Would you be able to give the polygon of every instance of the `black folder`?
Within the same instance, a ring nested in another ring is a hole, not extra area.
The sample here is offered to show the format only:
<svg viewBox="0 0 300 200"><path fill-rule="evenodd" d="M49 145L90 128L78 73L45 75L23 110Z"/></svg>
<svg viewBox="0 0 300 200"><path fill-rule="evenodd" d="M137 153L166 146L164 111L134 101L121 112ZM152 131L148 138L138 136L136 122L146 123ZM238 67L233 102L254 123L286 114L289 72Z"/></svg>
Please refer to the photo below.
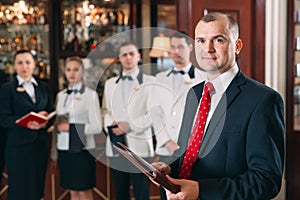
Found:
<svg viewBox="0 0 300 200"><path fill-rule="evenodd" d="M118 143L124 144L125 146L125 136L123 135L115 135L112 131L112 129L118 127L118 125L113 125L111 126L107 126L108 132L109 137L112 144L112 145L116 145L116 146L120 147ZM118 151L115 150L117 149L112 148L113 152L113 155L119 155Z"/></svg>
<svg viewBox="0 0 300 200"><path fill-rule="evenodd" d="M122 155L149 178L151 182L152 182L157 185L160 185L173 193L177 193L181 190L179 188L168 181L165 176L161 172L146 161L142 158L134 153L126 146L121 143L118 143L118 146L114 145L113 147Z"/></svg>

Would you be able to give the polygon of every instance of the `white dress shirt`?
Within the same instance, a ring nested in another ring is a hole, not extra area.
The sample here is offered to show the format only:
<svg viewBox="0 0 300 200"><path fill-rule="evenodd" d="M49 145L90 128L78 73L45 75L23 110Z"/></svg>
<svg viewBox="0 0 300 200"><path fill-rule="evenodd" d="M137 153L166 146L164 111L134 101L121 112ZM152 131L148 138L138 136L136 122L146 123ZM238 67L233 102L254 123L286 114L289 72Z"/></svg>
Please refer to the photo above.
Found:
<svg viewBox="0 0 300 200"><path fill-rule="evenodd" d="M180 88L183 83L184 85L185 80L182 74L178 73L176 74L174 74L173 79L173 91L179 91ZM188 73L192 65L190 62L188 65L181 69L179 69L175 67L174 70L177 71L185 71L183 72Z"/></svg>
<svg viewBox="0 0 300 200"><path fill-rule="evenodd" d="M37 86L38 86L38 84L36 80L32 77L29 82L26 82L23 78L18 75L17 74L17 78L19 85L22 85L25 90L30 97L34 103L36 102L35 91L33 84Z"/></svg>
<svg viewBox="0 0 300 200"><path fill-rule="evenodd" d="M205 132L212 116L217 106L220 101L222 96L225 92L231 82L237 74L239 70L239 69L236 63L231 69L223 73L215 79L211 81L209 81L213 84L215 91L211 96L211 105L210 110L208 114L204 132ZM206 79L205 83L208 82ZM200 104L199 104L198 109L199 111L199 108ZM195 116L196 118L197 114L197 112Z"/></svg>
<svg viewBox="0 0 300 200"><path fill-rule="evenodd" d="M119 81L123 81L122 88L123 86L123 92L122 96L123 94L123 99L127 102L132 89L133 83L133 81L132 80L124 79L126 80L121 80ZM131 76L134 81L137 77L139 73L139 68L137 68L129 74L127 74L123 72L122 75L123 76Z"/></svg>

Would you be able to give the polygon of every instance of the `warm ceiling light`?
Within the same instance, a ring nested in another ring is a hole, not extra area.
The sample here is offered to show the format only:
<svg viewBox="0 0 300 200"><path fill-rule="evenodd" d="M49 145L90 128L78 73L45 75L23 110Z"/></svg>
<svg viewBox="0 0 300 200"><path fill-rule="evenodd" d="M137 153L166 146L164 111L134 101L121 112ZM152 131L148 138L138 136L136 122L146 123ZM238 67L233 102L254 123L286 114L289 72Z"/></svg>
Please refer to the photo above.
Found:
<svg viewBox="0 0 300 200"><path fill-rule="evenodd" d="M159 36L154 37L153 41L152 48L149 55L151 56L149 57L160 58L167 57L169 56L170 46L170 38L163 35L164 34L159 34Z"/></svg>

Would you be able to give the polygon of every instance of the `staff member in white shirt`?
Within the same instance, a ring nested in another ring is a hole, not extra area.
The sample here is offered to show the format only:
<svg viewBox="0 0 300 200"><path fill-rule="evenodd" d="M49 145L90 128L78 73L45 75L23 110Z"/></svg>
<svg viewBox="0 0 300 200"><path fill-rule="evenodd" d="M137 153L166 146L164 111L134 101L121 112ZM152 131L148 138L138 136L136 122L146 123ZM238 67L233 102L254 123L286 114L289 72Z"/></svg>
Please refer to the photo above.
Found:
<svg viewBox="0 0 300 200"><path fill-rule="evenodd" d="M60 183L63 188L70 190L72 200L92 200L93 196L92 189L95 185L95 159L88 150L95 148L95 144L94 135L102 133L102 126L101 113L98 94L95 91L85 86L83 82L83 67L81 58L77 57L70 57L66 59L65 76L67 80L68 87L57 94L57 100L56 105L57 115L56 128L58 132L57 139L58 159L58 163L60 174Z"/></svg>
<svg viewBox="0 0 300 200"><path fill-rule="evenodd" d="M138 67L138 63L140 59L140 54L135 44L131 43L123 43L119 49L119 60L122 66L122 72L121 76L111 78L105 82L103 108L104 112L104 124L106 129L110 126L117 126L111 129L111 133L114 138L118 136L123 136L125 144L136 154L147 159L154 155L154 151L152 137L152 133L150 128L151 122L144 120L148 110L147 109L149 97L149 89L152 87L147 85L154 81L154 77L143 74ZM117 200L130 200L130 185L132 182L135 200L145 200L149 199L149 180L144 174L135 169L124 160L116 155L113 151L110 138L108 136L107 139L106 153L110 160L112 177Z"/></svg>
<svg viewBox="0 0 300 200"><path fill-rule="evenodd" d="M172 160L172 154L178 147L177 142L179 134L179 131L183 115L183 112L188 91L191 87L201 82L205 79L206 75L204 71L201 71L194 67L190 61L190 56L193 49L192 39L183 32L175 32L171 37L171 41L170 56L175 64L173 68L159 73L156 76L156 83L154 91L153 99L155 99L155 105L160 107L162 111L160 115L156 115L159 119L154 121L153 125L157 143L156 146L155 153L159 156L159 160L165 162L170 163ZM166 199L165 191L162 188L160 192L162 200Z"/></svg>

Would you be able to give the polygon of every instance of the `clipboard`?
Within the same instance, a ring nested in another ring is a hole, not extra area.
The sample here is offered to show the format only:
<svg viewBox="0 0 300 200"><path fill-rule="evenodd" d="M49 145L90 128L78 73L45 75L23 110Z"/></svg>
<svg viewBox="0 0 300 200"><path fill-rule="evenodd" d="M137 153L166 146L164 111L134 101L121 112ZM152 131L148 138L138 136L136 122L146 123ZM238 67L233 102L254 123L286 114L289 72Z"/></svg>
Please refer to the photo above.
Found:
<svg viewBox="0 0 300 200"><path fill-rule="evenodd" d="M158 170L142 158L131 151L128 147L123 144L119 142L117 142L117 143L119 147L115 145L113 145L114 148L129 161L137 168L147 176L150 180L150 181L159 186L160 185L173 193L177 193L181 190L178 187L169 182L163 174Z"/></svg>

